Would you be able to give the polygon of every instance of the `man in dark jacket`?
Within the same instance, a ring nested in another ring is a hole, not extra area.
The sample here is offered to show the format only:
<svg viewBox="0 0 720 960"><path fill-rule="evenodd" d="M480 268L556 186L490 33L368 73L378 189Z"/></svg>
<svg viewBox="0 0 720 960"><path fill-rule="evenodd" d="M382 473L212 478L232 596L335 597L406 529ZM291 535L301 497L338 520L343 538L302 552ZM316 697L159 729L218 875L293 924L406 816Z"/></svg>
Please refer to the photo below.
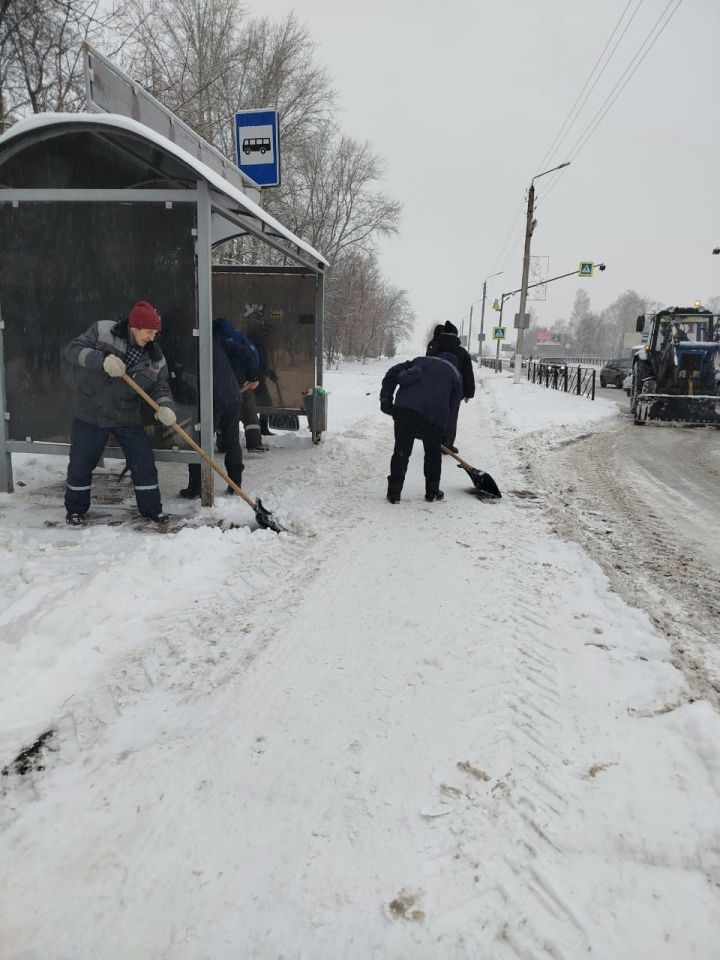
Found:
<svg viewBox="0 0 720 960"><path fill-rule="evenodd" d="M427 356L437 356L444 352L452 353L457 359L462 379L462 397L466 403L475 395L475 379L470 354L461 346L457 328L449 321L442 326L435 326L433 338L426 349ZM455 443L459 403L448 424L448 428L444 438L444 445L456 453Z"/></svg>
<svg viewBox="0 0 720 960"><path fill-rule="evenodd" d="M246 450L263 452L268 449L263 442L255 392L261 382L259 349L240 331L236 330L227 319L220 317L215 322L215 328L223 340L232 368L241 387L242 411L242 419L245 435Z"/></svg>
<svg viewBox="0 0 720 960"><path fill-rule="evenodd" d="M391 367L382 381L380 397L381 410L394 418L395 443L388 479L387 499L392 503L399 503L406 472L415 439L421 439L424 448L425 499L429 502L443 499L443 491L439 489L441 470L441 441L453 412L458 407L462 394L462 386L456 358L452 353L444 353L436 357L419 357Z"/></svg>
<svg viewBox="0 0 720 960"><path fill-rule="evenodd" d="M243 460L239 436L239 426L243 410L241 389L229 356L232 345L222 336L220 321L216 320L213 325L213 417L217 440L218 449L225 454L224 460L226 473L238 486L242 486ZM188 499L197 499L201 494L201 464L188 464L188 486L179 491L181 497ZM228 486L227 493L234 494L233 488Z"/></svg>
<svg viewBox="0 0 720 960"><path fill-rule="evenodd" d="M102 455L110 434L115 434L130 469L139 512L145 517L159 523L167 523L168 517L163 512L152 447L143 426L141 399L121 378L126 371L161 407L155 416L165 427L175 423L176 416L169 386L167 364L160 347L154 340L161 327L161 318L153 306L144 300L135 304L123 322L99 321L65 347L64 360L74 374L75 400L65 498L68 524L81 525L90 506L92 474Z"/></svg>

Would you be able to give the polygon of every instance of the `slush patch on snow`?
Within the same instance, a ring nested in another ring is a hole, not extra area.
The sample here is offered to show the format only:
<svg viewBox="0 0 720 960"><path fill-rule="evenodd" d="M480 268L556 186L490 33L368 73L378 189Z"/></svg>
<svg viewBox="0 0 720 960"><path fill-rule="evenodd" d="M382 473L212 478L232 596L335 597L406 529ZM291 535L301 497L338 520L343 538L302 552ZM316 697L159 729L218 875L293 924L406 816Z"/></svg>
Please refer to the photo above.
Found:
<svg viewBox="0 0 720 960"><path fill-rule="evenodd" d="M398 896L387 905L391 919L400 920L408 920L416 922L422 922L425 918L425 914L421 907L421 894L408 891L402 890Z"/></svg>
<svg viewBox="0 0 720 960"><path fill-rule="evenodd" d="M4 778L14 775L24 776L32 772L44 771L45 767L45 758L47 753L57 751L58 747L55 729L49 729L43 733L29 746L20 751L13 761L3 767L0 773Z"/></svg>
<svg viewBox="0 0 720 960"><path fill-rule="evenodd" d="M467 761L462 761L457 763L458 769L469 774L476 779L479 780L489 782L492 778L484 771L475 767Z"/></svg>

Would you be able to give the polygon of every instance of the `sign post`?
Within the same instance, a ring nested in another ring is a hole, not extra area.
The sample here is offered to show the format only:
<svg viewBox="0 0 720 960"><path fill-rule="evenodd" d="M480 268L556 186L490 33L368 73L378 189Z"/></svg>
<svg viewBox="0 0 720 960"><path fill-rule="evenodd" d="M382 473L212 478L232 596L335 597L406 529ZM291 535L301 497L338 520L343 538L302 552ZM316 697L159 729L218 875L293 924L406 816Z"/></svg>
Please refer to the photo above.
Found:
<svg viewBox="0 0 720 960"><path fill-rule="evenodd" d="M496 361L495 368L497 373L499 365L499 357L501 342L506 339L507 329L505 326L497 325L492 327L492 337L496 342ZM501 310L501 317L502 315L502 308Z"/></svg>
<svg viewBox="0 0 720 960"><path fill-rule="evenodd" d="M275 109L247 110L237 112L234 117L235 141L237 164L241 171L262 187L278 186L281 182L280 171L280 151L278 114Z"/></svg>

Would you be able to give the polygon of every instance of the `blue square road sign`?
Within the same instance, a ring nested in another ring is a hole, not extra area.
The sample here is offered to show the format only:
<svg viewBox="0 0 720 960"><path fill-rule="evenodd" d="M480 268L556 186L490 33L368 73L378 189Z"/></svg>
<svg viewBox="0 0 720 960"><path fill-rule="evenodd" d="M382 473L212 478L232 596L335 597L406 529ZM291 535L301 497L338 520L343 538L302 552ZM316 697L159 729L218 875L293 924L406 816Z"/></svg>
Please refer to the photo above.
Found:
<svg viewBox="0 0 720 960"><path fill-rule="evenodd" d="M247 110L237 112L234 119L237 166L258 185L264 187L276 186L280 184L280 150L278 116L277 110Z"/></svg>

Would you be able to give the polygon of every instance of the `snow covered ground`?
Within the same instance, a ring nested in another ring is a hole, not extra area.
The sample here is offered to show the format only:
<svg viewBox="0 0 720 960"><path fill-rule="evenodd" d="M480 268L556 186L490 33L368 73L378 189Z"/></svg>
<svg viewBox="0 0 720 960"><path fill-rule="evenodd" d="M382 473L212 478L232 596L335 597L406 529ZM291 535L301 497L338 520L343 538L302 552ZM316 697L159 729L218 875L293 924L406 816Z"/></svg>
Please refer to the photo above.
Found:
<svg viewBox="0 0 720 960"><path fill-rule="evenodd" d="M477 501L464 471L444 460L444 503L424 503L420 450L415 450L401 504L384 500L392 424L379 413L377 396L386 361L329 372L330 432L318 448L302 432L272 438L273 451L249 458L244 480L291 532L249 531L253 513L242 502L221 497L211 512L176 499L184 471L161 465L165 508L222 523L165 534L106 524L79 530L46 524L63 518L61 458L15 457L16 494L0 496L0 715L0 854L4 868L0 915L0 956L5 960L199 960L203 958L578 958L712 960L720 927L720 722L707 701L692 702L663 638L644 614L625 605L582 549L553 535L541 492L529 489L517 438L532 434L535 456L613 420L617 406L550 392L483 370L477 398L461 410L459 447L470 462L492 473L505 494L500 502ZM119 517L132 503L129 486L115 482L116 463L98 481L97 512ZM22 750L43 741L23 762Z"/></svg>

